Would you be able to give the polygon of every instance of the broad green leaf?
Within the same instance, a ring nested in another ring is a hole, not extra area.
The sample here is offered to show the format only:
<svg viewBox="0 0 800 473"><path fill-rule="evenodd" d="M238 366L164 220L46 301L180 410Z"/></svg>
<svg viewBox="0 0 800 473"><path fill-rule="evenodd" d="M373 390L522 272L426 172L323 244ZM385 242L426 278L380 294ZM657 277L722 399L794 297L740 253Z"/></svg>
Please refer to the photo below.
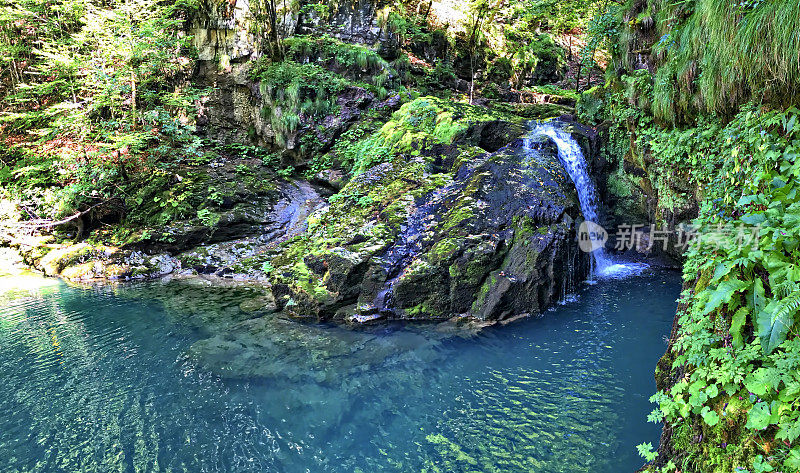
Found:
<svg viewBox="0 0 800 473"><path fill-rule="evenodd" d="M787 123L785 125L785 131L790 133L793 129L795 125L797 117L796 115L792 115L789 119Z"/></svg>
<svg viewBox="0 0 800 473"><path fill-rule="evenodd" d="M704 405L709 398L708 394L703 390L706 386L705 382L698 380L693 383L689 388L689 392L690 396L688 401L691 406L698 408Z"/></svg>
<svg viewBox="0 0 800 473"><path fill-rule="evenodd" d="M753 393L760 397L764 396L769 392L777 388L780 381L780 374L776 369L760 368L747 376L744 383L749 392Z"/></svg>
<svg viewBox="0 0 800 473"><path fill-rule="evenodd" d="M768 271L773 272L787 265L788 261L780 254L774 251L766 253L763 262L765 267Z"/></svg>
<svg viewBox="0 0 800 473"><path fill-rule="evenodd" d="M748 304L754 313L758 314L762 311L766 303L765 292L761 278L756 278L753 284L752 292L748 300Z"/></svg>
<svg viewBox="0 0 800 473"><path fill-rule="evenodd" d="M757 402L751 409L748 414L748 419L746 424L746 428L757 430L763 430L769 425L771 417L769 404L765 402Z"/></svg>
<svg viewBox="0 0 800 473"><path fill-rule="evenodd" d="M793 228L797 226L800 221L800 206L797 202L788 207L783 217L785 228Z"/></svg>
<svg viewBox="0 0 800 473"><path fill-rule="evenodd" d="M636 446L639 454L641 456L648 462L652 461L658 456L657 452L653 451L652 443L648 442Z"/></svg>
<svg viewBox="0 0 800 473"><path fill-rule="evenodd" d="M762 213L757 213L753 214L746 214L739 219L747 225L758 225L764 223L766 220L766 216Z"/></svg>
<svg viewBox="0 0 800 473"><path fill-rule="evenodd" d="M742 330L746 322L749 311L749 307L741 307L733 314L730 330L734 347L739 348L743 347L744 344L743 339Z"/></svg>
<svg viewBox="0 0 800 473"><path fill-rule="evenodd" d="M722 282L712 291L703 313L707 314L718 308L721 304L729 302L734 294L743 290L749 286L749 283L734 278Z"/></svg>
<svg viewBox="0 0 800 473"><path fill-rule="evenodd" d="M736 205L739 207L747 205L758 199L758 195L746 195L741 197L738 201Z"/></svg>
<svg viewBox="0 0 800 473"><path fill-rule="evenodd" d="M753 465L754 473L768 473L774 471L774 467L770 464L768 460L765 460L763 455L758 455L754 458Z"/></svg>
<svg viewBox="0 0 800 473"><path fill-rule="evenodd" d="M691 412L691 410L692 406L689 404L685 404L680 407L679 413L680 417L688 417Z"/></svg>
<svg viewBox="0 0 800 473"><path fill-rule="evenodd" d="M733 261L726 261L718 264L715 269L712 281L718 281L729 274L734 264Z"/></svg>
<svg viewBox="0 0 800 473"><path fill-rule="evenodd" d="M712 427L716 425L719 421L719 416L716 411L711 410L705 411L709 407L706 407L702 415L704 421L708 425Z"/></svg>

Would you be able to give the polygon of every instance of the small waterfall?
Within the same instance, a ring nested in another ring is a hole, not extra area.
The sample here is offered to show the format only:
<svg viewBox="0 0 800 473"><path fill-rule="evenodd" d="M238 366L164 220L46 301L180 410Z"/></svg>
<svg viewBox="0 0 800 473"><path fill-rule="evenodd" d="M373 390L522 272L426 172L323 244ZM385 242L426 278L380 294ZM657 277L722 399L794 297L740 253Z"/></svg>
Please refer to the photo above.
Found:
<svg viewBox="0 0 800 473"><path fill-rule="evenodd" d="M543 135L548 137L556 144L558 151L558 157L574 184L578 195L580 207L585 220L598 224L599 217L597 208L599 199L593 182L589 176L588 168L581 147L572 137L569 133L559 128L551 122L534 124L525 142L526 149L530 149L532 138ZM615 263L605 252L602 247L592 252L591 266L589 280L593 279L595 274L604 277L622 277L641 272L648 265L640 264L623 264Z"/></svg>

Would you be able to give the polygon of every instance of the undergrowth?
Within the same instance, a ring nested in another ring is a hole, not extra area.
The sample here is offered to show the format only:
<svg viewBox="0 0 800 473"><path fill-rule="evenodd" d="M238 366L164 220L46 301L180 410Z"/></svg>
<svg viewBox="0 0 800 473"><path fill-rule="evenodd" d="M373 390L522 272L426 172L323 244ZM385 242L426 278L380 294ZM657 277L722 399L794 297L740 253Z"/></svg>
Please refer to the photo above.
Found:
<svg viewBox="0 0 800 473"><path fill-rule="evenodd" d="M800 37L797 27L800 22L800 4L795 0L761 0L735 3L728 0L694 0L674 3L651 0L642 14L627 23L630 30L618 35L624 66L632 70L635 65L630 62L642 52L630 50L643 45L630 41L637 31L645 32L655 24L657 39L651 50L658 68L654 78L653 112L657 118L672 123L686 123L701 114L719 114L730 120L741 105L752 99L777 108L785 108L796 102L800 91ZM628 7L634 6L635 0L629 0ZM623 13L631 8L622 8Z"/></svg>
<svg viewBox="0 0 800 473"><path fill-rule="evenodd" d="M629 147L625 159L647 172L661 209L676 205L669 196L679 180L693 192L688 198L699 203L699 216L687 230L696 237L691 241L684 266L684 280L689 286L680 296L687 309L678 315L679 331L664 359L671 372L657 374L665 380L679 372L681 376L650 400L659 404L648 420L666 423L671 428L670 457L659 459L650 445L642 444L639 450L647 460L656 460L650 471L673 472L794 472L800 470L800 342L798 335L800 312L800 194L797 183L800 176L800 109L773 110L757 104L747 104L728 122L703 116L691 127L660 126L651 114L636 107L637 99L652 93L646 81L636 85L637 78L624 77L619 83L609 83L601 109L613 124L611 134ZM582 103L599 95L595 91L585 94ZM630 178L623 172L614 179Z"/></svg>

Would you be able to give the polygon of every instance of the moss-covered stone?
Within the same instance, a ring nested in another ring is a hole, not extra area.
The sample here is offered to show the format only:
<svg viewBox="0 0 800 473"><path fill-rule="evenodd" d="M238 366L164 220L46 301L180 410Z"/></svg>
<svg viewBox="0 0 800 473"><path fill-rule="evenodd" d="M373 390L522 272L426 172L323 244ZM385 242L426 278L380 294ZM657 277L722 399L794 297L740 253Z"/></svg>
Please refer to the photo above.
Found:
<svg viewBox="0 0 800 473"><path fill-rule="evenodd" d="M515 142L514 148L488 153L477 145L498 148L517 137L521 130L498 125L498 114L482 108L425 97L404 105L384 127L351 146L351 150L387 151L376 162L367 157L354 166L354 177L330 200L330 205L309 216L307 232L283 244L270 262L270 278L278 289L278 303L297 317L333 317L345 307L356 307L344 317L356 320L373 320L377 317L412 318L441 318L470 313L475 297L490 272L497 270L513 245L515 270L526 264L539 276L523 278L531 289L551 276L541 269L542 261L553 257L564 258L560 244L546 238L567 208L578 211L571 182L557 159L554 148L543 147L541 152L527 153ZM548 287L501 310L493 308L476 310L482 318L499 318L507 311L516 313L538 310L549 302L558 284L547 283ZM526 222L516 240L513 232L494 230L517 225L517 220ZM557 239L567 235L560 228ZM513 285L521 293L523 286Z"/></svg>

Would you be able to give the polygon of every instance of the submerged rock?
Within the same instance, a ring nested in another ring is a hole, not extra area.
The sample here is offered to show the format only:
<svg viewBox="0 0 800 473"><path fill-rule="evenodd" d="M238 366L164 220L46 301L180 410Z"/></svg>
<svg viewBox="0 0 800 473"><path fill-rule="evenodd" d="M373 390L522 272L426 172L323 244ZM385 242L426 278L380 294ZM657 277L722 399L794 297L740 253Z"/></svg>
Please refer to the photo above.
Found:
<svg viewBox="0 0 800 473"><path fill-rule="evenodd" d="M274 297L269 292L262 296L242 301L239 305L240 310L246 313L260 312L269 314L270 313L274 313L277 309Z"/></svg>
<svg viewBox="0 0 800 473"><path fill-rule="evenodd" d="M345 382L350 375L366 372L394 357L412 356L416 357L425 356L427 352L431 358L436 358L436 348L448 334L435 332L416 333L410 330L397 331L390 334L347 329L340 327L301 324L278 316L268 316L241 322L210 338L196 342L189 350L189 357L215 373L230 378L269 378L291 381L312 380L318 383L328 384Z"/></svg>

